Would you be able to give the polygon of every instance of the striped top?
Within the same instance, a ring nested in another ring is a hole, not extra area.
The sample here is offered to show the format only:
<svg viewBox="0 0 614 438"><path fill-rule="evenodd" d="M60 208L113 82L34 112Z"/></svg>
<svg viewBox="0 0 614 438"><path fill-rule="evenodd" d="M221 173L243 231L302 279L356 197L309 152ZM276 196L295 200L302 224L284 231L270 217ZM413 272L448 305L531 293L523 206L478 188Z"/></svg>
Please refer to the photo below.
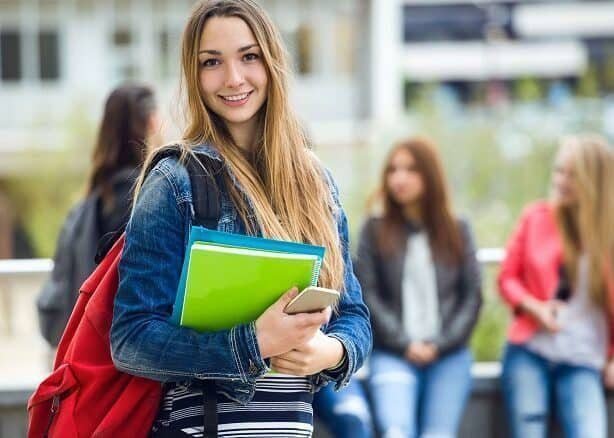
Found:
<svg viewBox="0 0 614 438"><path fill-rule="evenodd" d="M254 397L246 406L226 398L222 393L217 392L218 436L228 438L248 437L252 438L265 437L279 437L300 438L311 437L313 430L313 418L311 385L307 378L282 374L268 374L256 380L256 388ZM169 436L170 431L174 437L191 437L198 438L203 436L203 400L202 389L183 384L176 384L168 387L163 398L160 410L152 430L152 437Z"/></svg>

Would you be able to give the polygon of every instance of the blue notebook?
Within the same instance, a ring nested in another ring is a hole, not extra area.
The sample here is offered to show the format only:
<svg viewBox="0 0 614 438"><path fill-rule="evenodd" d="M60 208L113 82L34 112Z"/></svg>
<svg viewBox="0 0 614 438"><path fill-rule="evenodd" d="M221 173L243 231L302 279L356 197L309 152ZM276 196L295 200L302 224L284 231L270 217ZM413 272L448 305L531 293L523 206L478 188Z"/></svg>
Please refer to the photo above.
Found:
<svg viewBox="0 0 614 438"><path fill-rule="evenodd" d="M171 321L176 325L180 325L186 287L190 257L194 244L205 243L222 246L258 250L296 254L300 254L317 256L319 259L323 259L325 251L325 247L300 243L290 242L251 236L214 231L203 227L193 226L191 229L188 243L186 249L182 271L175 300Z"/></svg>

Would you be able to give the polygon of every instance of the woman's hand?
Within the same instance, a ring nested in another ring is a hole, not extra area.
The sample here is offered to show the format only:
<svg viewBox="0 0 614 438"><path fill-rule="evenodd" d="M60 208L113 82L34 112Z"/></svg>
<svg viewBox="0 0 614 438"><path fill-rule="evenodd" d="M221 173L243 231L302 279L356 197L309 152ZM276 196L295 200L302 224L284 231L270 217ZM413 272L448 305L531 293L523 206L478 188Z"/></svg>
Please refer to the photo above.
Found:
<svg viewBox="0 0 614 438"><path fill-rule="evenodd" d="M286 374L301 376L306 376L315 374L325 369L333 367L342 360L344 353L344 348L340 341L332 337L330 337L318 330L314 336L305 343L288 352L272 358L271 361L271 366L274 371Z"/></svg>
<svg viewBox="0 0 614 438"><path fill-rule="evenodd" d="M614 357L607 362L605 367L603 371L603 378L605 387L609 389L614 389Z"/></svg>
<svg viewBox="0 0 614 438"><path fill-rule="evenodd" d="M259 350L263 359L283 354L309 341L330 318L331 312L330 308L318 312L289 315L284 312L286 306L298 293L297 288L292 288L266 310L256 321L256 334Z"/></svg>
<svg viewBox="0 0 614 438"><path fill-rule="evenodd" d="M438 358L438 348L434 344L427 342L411 342L408 346L406 350L405 355L406 359L410 362L421 366L429 364Z"/></svg>
<svg viewBox="0 0 614 438"><path fill-rule="evenodd" d="M560 330L560 326L557 321L557 314L564 305L566 304L558 300L542 301L538 300L532 297L529 297L520 304L521 308L527 312L535 320L539 323L541 327L551 333L555 333Z"/></svg>

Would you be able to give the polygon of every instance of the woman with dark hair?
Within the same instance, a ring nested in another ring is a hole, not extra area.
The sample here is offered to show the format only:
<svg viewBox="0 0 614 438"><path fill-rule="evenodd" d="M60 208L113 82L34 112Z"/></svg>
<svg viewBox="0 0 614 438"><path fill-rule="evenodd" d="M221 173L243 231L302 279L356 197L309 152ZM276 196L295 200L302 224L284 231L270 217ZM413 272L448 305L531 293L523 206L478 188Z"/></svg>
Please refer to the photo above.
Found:
<svg viewBox="0 0 614 438"><path fill-rule="evenodd" d="M412 138L396 145L389 154L384 167L380 188L372 199L380 202L383 210L381 216L369 218L363 228L358 251L357 273L363 287L365 300L370 309L374 339L374 351L371 358L369 384L373 402L376 426L383 437L455 437L471 384L471 355L466 345L477 319L481 303L480 270L469 225L453 216L442 165L434 144L425 138Z"/></svg>
<svg viewBox="0 0 614 438"><path fill-rule="evenodd" d="M93 154L93 162L88 182L86 195L89 196L97 192L100 194L98 205L98 215L99 235L114 231L122 226L128 219L131 202L131 191L141 166L144 161L154 137L159 131L159 117L153 91L147 86L132 84L125 84L113 90L107 99L102 120Z"/></svg>
<svg viewBox="0 0 614 438"><path fill-rule="evenodd" d="M53 272L40 293L37 302L41 332L47 341L54 346L58 344L77 297L79 288L95 267L95 255L98 244L102 237L123 227L129 218L131 203L131 193L141 166L147 154L148 144L152 143L159 130L158 114L153 91L149 87L135 84L125 84L113 90L106 101L93 155L93 163L87 183L85 197L70 212L63 225L56 248Z"/></svg>

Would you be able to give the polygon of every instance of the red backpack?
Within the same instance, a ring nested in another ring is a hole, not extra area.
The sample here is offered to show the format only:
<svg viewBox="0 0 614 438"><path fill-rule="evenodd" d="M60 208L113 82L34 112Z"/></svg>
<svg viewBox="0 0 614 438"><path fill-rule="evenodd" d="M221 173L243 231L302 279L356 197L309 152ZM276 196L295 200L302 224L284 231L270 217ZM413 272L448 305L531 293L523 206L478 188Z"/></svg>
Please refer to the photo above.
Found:
<svg viewBox="0 0 614 438"><path fill-rule="evenodd" d="M67 438L88 437L125 437L136 438L148 436L158 411L162 390L159 382L123 373L115 368L111 356L109 337L113 315L113 304L119 281L118 268L124 244L124 235L122 234L82 286L75 306L59 344L52 373L40 384L28 401L28 438L55 437ZM217 195L217 182L214 174L208 170L219 164L206 157L189 155L186 164L192 185L193 199L198 223L210 227L216 227L219 215L219 207ZM159 160L167 156L179 156L180 151L175 145L163 149L157 154L148 170L152 169ZM208 180L203 185L203 176Z"/></svg>

